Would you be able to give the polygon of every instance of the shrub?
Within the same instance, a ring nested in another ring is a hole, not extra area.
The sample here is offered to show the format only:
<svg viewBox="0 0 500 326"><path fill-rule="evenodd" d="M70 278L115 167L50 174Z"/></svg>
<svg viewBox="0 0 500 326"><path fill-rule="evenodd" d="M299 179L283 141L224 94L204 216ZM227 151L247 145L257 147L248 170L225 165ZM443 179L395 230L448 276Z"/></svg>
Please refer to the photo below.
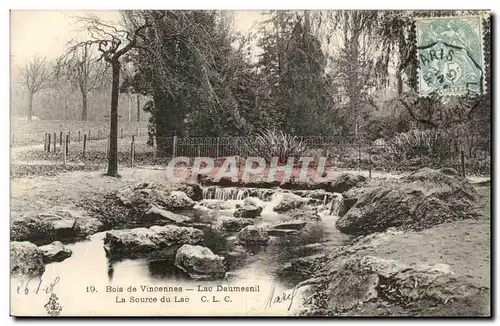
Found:
<svg viewBox="0 0 500 326"><path fill-rule="evenodd" d="M387 142L386 141L385 151L396 159L410 159L423 156L430 157L439 157L448 156L449 152L449 143L447 134L444 134L434 130L419 130L415 129L404 133L400 133Z"/></svg>
<svg viewBox="0 0 500 326"><path fill-rule="evenodd" d="M254 137L248 137L243 140L242 148L242 152L249 156L262 157L269 163L273 157L278 157L279 164L285 163L289 157L299 158L306 155L309 149L306 143L298 137L287 134L281 131L269 130L261 133Z"/></svg>

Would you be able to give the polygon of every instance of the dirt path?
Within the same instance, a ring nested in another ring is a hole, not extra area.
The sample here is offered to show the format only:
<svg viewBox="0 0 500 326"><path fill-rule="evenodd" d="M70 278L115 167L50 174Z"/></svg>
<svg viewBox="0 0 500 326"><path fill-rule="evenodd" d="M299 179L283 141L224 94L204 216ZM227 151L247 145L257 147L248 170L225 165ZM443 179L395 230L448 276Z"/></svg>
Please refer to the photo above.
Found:
<svg viewBox="0 0 500 326"><path fill-rule="evenodd" d="M77 171L65 173L47 177L39 176L35 178L17 178L11 180L11 209L12 213L31 211L63 207L74 207L78 202L97 198L109 192L119 189L125 185L148 181L156 181L160 182L165 180L163 169L154 169L122 168L120 171L121 178L114 178L103 176L105 171Z"/></svg>

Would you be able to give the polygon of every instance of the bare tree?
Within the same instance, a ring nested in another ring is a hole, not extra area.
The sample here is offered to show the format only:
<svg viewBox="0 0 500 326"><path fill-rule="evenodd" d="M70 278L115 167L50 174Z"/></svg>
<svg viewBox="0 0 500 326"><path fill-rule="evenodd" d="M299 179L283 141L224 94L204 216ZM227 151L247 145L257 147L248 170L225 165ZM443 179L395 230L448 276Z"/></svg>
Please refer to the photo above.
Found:
<svg viewBox="0 0 500 326"><path fill-rule="evenodd" d="M138 49L147 50L142 44L145 30L150 26L146 21L130 30L120 28L106 23L93 16L78 18L78 22L84 24L90 36L89 40L77 43L69 47L66 52L68 54L89 46L97 47L100 55L97 61L104 59L107 64L111 66L112 70L111 104L110 113L110 142L107 175L117 177L118 173L117 147L118 125L118 99L120 83L121 57L132 49Z"/></svg>
<svg viewBox="0 0 500 326"><path fill-rule="evenodd" d="M82 102L81 121L87 121L87 103L88 93L103 86L105 82L107 65L92 52L91 44L86 43L82 46L79 46L64 53L58 60L58 74L66 78L71 82L72 86L78 89L82 96ZM78 43L71 40L70 45L74 45Z"/></svg>
<svg viewBox="0 0 500 326"><path fill-rule="evenodd" d="M52 71L50 66L46 59L47 58L41 58L35 55L26 65L25 67L21 68L21 73L24 85L27 87L29 94L29 102L27 118L30 122L32 120L33 112L33 98L35 94L41 90L50 87L50 80L52 75Z"/></svg>

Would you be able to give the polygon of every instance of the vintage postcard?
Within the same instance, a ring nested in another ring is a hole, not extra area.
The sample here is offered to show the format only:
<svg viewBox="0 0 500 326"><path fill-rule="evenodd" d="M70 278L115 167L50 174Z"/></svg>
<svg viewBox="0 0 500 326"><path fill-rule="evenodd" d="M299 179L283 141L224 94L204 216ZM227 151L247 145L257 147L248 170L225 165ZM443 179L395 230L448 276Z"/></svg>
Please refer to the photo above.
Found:
<svg viewBox="0 0 500 326"><path fill-rule="evenodd" d="M215 10L141 10L63 11L12 10L10 14L11 41L10 172L10 314L15 317L116 316L320 316L491 317L491 51L491 16L489 10L277 10L247 11Z"/></svg>

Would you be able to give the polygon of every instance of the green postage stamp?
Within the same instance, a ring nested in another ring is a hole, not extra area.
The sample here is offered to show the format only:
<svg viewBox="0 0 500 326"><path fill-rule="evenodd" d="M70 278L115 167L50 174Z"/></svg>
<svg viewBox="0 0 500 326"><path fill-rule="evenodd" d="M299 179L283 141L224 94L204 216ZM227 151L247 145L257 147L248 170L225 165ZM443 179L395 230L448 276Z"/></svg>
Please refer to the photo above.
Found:
<svg viewBox="0 0 500 326"><path fill-rule="evenodd" d="M421 18L416 19L417 47L417 52L420 69L418 75L420 96L429 96L434 94L458 96L472 94L485 94L484 73L483 36L482 16L457 16L455 17L443 17Z"/></svg>

